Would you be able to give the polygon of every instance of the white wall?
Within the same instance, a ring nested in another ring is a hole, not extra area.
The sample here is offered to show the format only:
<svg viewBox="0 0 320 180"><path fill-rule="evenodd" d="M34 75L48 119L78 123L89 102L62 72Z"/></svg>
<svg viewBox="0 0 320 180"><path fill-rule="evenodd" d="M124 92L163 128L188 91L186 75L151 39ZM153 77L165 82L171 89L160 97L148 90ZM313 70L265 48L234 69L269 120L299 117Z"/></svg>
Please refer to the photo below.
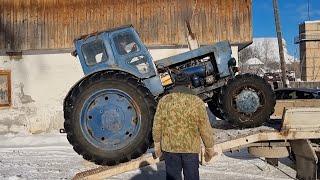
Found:
<svg viewBox="0 0 320 180"><path fill-rule="evenodd" d="M63 127L63 99L69 90L83 75L81 67L77 59L72 56L68 52L68 54L27 55L24 55L22 59L16 60L10 60L9 57L4 57L0 56L0 69L12 70L12 97L13 105L9 108L0 108L0 134L13 133L36 133L56 131ZM187 51L189 50L185 48L186 49L165 49L151 50L150 52L155 60L157 60L177 54Z"/></svg>
<svg viewBox="0 0 320 180"><path fill-rule="evenodd" d="M8 69L12 71L12 99L13 103L12 107L0 109L0 134L7 133L16 133L20 132L25 133L31 133L46 132L55 129L61 128L63 123L62 104L64 97L72 85L83 76L81 68L76 59L69 54L53 54L48 55L35 55L23 56L23 58L19 60L11 60L7 57L0 57L0 69ZM22 94L21 87L23 87L23 92Z"/></svg>

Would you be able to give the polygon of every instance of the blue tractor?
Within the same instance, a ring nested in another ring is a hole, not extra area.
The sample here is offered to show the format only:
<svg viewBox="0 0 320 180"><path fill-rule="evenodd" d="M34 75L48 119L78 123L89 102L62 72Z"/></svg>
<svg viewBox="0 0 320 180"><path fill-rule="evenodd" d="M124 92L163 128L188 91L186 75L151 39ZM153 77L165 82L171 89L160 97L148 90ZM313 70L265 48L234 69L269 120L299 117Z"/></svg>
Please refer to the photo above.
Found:
<svg viewBox="0 0 320 180"><path fill-rule="evenodd" d="M190 89L207 103L211 111L218 117L230 122L233 126L241 128L259 126L269 119L270 115L273 111L275 103L275 95L270 85L261 77L251 74L238 74L235 59L231 57L231 50L229 42L225 41L203 47L154 62L148 50L140 39L138 34L132 26L125 26L83 36L74 40L75 48L74 54L80 61L85 76L73 86L66 96L64 103L64 127L69 141L77 153L82 155L85 159L101 165L112 165L129 161L142 155L152 144L151 130L158 99L175 87L178 82L188 82Z"/></svg>

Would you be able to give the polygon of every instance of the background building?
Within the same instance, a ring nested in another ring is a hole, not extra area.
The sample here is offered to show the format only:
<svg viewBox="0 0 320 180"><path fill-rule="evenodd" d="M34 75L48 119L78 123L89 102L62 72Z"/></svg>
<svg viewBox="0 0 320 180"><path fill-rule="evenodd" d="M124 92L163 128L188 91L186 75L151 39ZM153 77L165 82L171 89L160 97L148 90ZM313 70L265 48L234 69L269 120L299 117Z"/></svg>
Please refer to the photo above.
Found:
<svg viewBox="0 0 320 180"><path fill-rule="evenodd" d="M299 25L299 35L294 42L299 43L300 51L300 57L301 75L301 79L304 81L320 81L320 21L307 21Z"/></svg>

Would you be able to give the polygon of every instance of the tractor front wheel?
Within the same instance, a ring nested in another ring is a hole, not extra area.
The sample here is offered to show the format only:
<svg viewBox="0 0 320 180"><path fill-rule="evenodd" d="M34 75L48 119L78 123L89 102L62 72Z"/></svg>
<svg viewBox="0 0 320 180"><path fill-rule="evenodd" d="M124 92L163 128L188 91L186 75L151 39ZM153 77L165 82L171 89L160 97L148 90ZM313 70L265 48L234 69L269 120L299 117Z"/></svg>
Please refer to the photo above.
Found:
<svg viewBox="0 0 320 180"><path fill-rule="evenodd" d="M268 120L269 120L270 116L274 111L274 107L276 102L275 95L270 85L262 78L256 75L252 74L241 74L232 79L228 81L226 86L222 90L222 94L220 97L222 116L232 124L237 127L243 128L260 126Z"/></svg>

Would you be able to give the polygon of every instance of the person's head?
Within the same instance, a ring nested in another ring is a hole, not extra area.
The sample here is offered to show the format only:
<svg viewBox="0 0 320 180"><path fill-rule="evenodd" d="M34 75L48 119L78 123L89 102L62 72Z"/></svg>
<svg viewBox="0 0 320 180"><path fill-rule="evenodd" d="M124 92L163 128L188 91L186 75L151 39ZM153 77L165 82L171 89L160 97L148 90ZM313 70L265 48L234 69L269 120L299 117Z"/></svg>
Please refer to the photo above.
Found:
<svg viewBox="0 0 320 180"><path fill-rule="evenodd" d="M169 89L169 93L177 93L190 94L195 95L195 92L189 87L185 85L178 85L174 86L170 91Z"/></svg>
<svg viewBox="0 0 320 180"><path fill-rule="evenodd" d="M168 91L171 93L175 92L178 93L178 92L180 93L191 94L195 94L194 91L191 90L191 81L189 75L188 75L184 73L180 73L175 76L175 86L170 90Z"/></svg>

